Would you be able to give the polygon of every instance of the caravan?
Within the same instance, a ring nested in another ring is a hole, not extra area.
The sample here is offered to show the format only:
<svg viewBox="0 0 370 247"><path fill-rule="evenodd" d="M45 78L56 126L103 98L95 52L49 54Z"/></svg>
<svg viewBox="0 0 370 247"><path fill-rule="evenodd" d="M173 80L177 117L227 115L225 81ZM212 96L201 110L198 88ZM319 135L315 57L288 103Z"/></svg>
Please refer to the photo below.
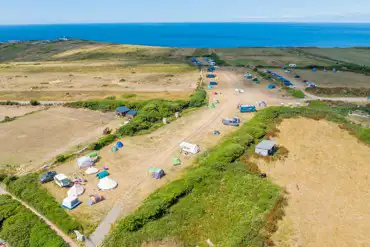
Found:
<svg viewBox="0 0 370 247"><path fill-rule="evenodd" d="M201 151L200 150L200 149L198 145L189 143L187 142L181 142L179 146L181 151L183 151L189 153L195 154Z"/></svg>

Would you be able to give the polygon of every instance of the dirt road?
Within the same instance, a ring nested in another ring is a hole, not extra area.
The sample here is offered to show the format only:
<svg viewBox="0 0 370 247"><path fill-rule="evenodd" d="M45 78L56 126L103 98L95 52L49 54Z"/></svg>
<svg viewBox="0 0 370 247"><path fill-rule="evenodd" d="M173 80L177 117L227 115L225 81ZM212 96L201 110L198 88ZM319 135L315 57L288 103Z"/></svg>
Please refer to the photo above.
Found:
<svg viewBox="0 0 370 247"><path fill-rule="evenodd" d="M177 178L180 176L184 168L190 165L195 157L185 157L181 156L182 164L180 167L173 167L171 163L171 157L179 155L178 150L178 145L185 140L190 142L199 144L202 150L206 150L218 143L221 137L237 129L236 128L222 125L221 120L224 117L228 117L239 116L243 123L254 114L241 114L237 112L237 103L254 104L258 101L267 99L270 105L275 104L277 105L285 99L275 98L270 98L269 94L260 89L242 79L242 77L229 71L224 71L218 70L219 84L215 90L219 93L216 97L220 102L215 109L204 108L185 116L149 135L124 139L125 146L124 150L114 153L110 152L110 146L100 152L103 163L108 165L113 178L118 180L119 186L116 190L109 192L106 198L119 198L100 223L96 229L90 236L87 246L99 246L109 232L111 226L117 219L127 215L138 207L143 200L156 189ZM148 176L147 170L154 166L158 166L164 169L167 174L163 180L155 181ZM221 136L212 135L212 131L216 129L221 131ZM244 89L244 93L239 94L235 93L235 88ZM74 210L84 210L83 214L90 209L81 207ZM98 210L103 204L95 206L95 210ZM66 167L62 172L67 172L70 166ZM211 99L216 96L210 96Z"/></svg>
<svg viewBox="0 0 370 247"><path fill-rule="evenodd" d="M0 194L7 195L7 194L12 196L12 198L20 203L25 207L30 210L37 216L54 231L71 247L78 247L78 245L74 243L74 241L67 235L63 232L54 224L42 215L39 213L32 207L27 204L21 200L8 193L5 189L0 186Z"/></svg>

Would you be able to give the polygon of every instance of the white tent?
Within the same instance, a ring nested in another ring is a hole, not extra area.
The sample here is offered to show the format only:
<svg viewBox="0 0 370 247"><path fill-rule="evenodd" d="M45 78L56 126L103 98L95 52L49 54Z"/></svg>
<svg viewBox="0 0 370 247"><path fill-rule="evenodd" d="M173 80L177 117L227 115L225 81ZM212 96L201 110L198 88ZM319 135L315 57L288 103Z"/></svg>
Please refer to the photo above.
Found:
<svg viewBox="0 0 370 247"><path fill-rule="evenodd" d="M181 142L179 146L181 150L187 152L195 154L199 152L200 150L199 146L195 144L193 144L186 142Z"/></svg>
<svg viewBox="0 0 370 247"><path fill-rule="evenodd" d="M68 197L77 197L83 194L85 190L83 186L80 184L76 184L74 185L69 189L67 193Z"/></svg>
<svg viewBox="0 0 370 247"><path fill-rule="evenodd" d="M85 174L89 175L94 174L96 174L99 170L97 168L93 167L89 167L85 172Z"/></svg>
<svg viewBox="0 0 370 247"><path fill-rule="evenodd" d="M82 203L77 199L79 198L75 197L71 196L73 197L67 197L63 200L62 205L63 207L68 209L70 210L76 207L80 204Z"/></svg>
<svg viewBox="0 0 370 247"><path fill-rule="evenodd" d="M105 177L101 179L100 178L98 185L97 185L100 190L107 190L114 189L118 185L116 181L112 179L109 178L109 177Z"/></svg>

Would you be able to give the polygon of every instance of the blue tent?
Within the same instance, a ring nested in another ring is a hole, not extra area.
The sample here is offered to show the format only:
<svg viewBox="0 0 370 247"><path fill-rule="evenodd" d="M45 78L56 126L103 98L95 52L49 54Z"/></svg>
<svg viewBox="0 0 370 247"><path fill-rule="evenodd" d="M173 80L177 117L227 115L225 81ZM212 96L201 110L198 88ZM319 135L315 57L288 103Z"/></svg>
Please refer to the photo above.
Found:
<svg viewBox="0 0 370 247"><path fill-rule="evenodd" d="M207 74L206 77L209 78L214 78L217 77L213 74Z"/></svg>
<svg viewBox="0 0 370 247"><path fill-rule="evenodd" d="M208 85L208 89L212 89L214 87L212 85Z"/></svg>
<svg viewBox="0 0 370 247"><path fill-rule="evenodd" d="M123 143L120 141L119 140L116 144L117 149L118 148L122 148L123 147Z"/></svg>
<svg viewBox="0 0 370 247"><path fill-rule="evenodd" d="M273 84L269 84L268 87L268 89L273 89L277 87Z"/></svg>
<svg viewBox="0 0 370 247"><path fill-rule="evenodd" d="M215 81L212 81L208 84L211 85L217 85L219 84Z"/></svg>
<svg viewBox="0 0 370 247"><path fill-rule="evenodd" d="M136 116L137 115L137 111L135 110L131 110L125 114L128 116Z"/></svg>
<svg viewBox="0 0 370 247"><path fill-rule="evenodd" d="M105 171L102 171L96 174L96 177L99 179L101 179L105 177L109 176L109 175L108 171L104 170Z"/></svg>
<svg viewBox="0 0 370 247"><path fill-rule="evenodd" d="M116 113L119 114L125 114L130 111L130 109L124 106L123 106L116 108Z"/></svg>
<svg viewBox="0 0 370 247"><path fill-rule="evenodd" d="M312 68L312 72L317 72L317 68Z"/></svg>

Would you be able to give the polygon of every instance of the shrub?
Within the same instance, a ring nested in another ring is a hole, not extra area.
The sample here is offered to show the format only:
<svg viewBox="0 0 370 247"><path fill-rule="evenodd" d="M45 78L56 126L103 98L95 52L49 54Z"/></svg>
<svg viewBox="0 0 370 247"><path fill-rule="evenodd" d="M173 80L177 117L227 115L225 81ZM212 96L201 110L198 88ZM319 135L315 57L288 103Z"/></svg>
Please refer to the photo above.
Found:
<svg viewBox="0 0 370 247"><path fill-rule="evenodd" d="M4 102L0 102L0 105L20 105L20 103L11 101L8 101Z"/></svg>
<svg viewBox="0 0 370 247"><path fill-rule="evenodd" d="M189 103L189 107L198 107L203 106L206 102L207 94L205 90L203 89L199 89L195 91L190 97Z"/></svg>
<svg viewBox="0 0 370 247"><path fill-rule="evenodd" d="M61 154L57 156L56 159L57 162L60 163L64 162L67 158L68 157L66 157L62 154Z"/></svg>
<svg viewBox="0 0 370 247"><path fill-rule="evenodd" d="M104 99L108 100L116 100L116 96L109 96Z"/></svg>
<svg viewBox="0 0 370 247"><path fill-rule="evenodd" d="M7 174L0 174L0 183L1 183L9 176Z"/></svg>
<svg viewBox="0 0 370 247"><path fill-rule="evenodd" d="M1 221L0 238L5 239L12 246L22 247L35 246L43 246L58 247L67 246L63 239L59 236L42 221L28 209L23 206L18 202L14 200L8 195L0 195L0 215Z"/></svg>
<svg viewBox="0 0 370 247"><path fill-rule="evenodd" d="M135 98L137 95L133 93L129 94L125 94L121 95L121 98L127 99L130 98Z"/></svg>
<svg viewBox="0 0 370 247"><path fill-rule="evenodd" d="M35 106L40 105L40 102L36 100L31 100L30 103L30 105Z"/></svg>
<svg viewBox="0 0 370 247"><path fill-rule="evenodd" d="M97 142L90 144L88 148L92 150L99 150L104 147L110 144L116 140L116 135L112 134L108 134L108 135L101 137Z"/></svg>

